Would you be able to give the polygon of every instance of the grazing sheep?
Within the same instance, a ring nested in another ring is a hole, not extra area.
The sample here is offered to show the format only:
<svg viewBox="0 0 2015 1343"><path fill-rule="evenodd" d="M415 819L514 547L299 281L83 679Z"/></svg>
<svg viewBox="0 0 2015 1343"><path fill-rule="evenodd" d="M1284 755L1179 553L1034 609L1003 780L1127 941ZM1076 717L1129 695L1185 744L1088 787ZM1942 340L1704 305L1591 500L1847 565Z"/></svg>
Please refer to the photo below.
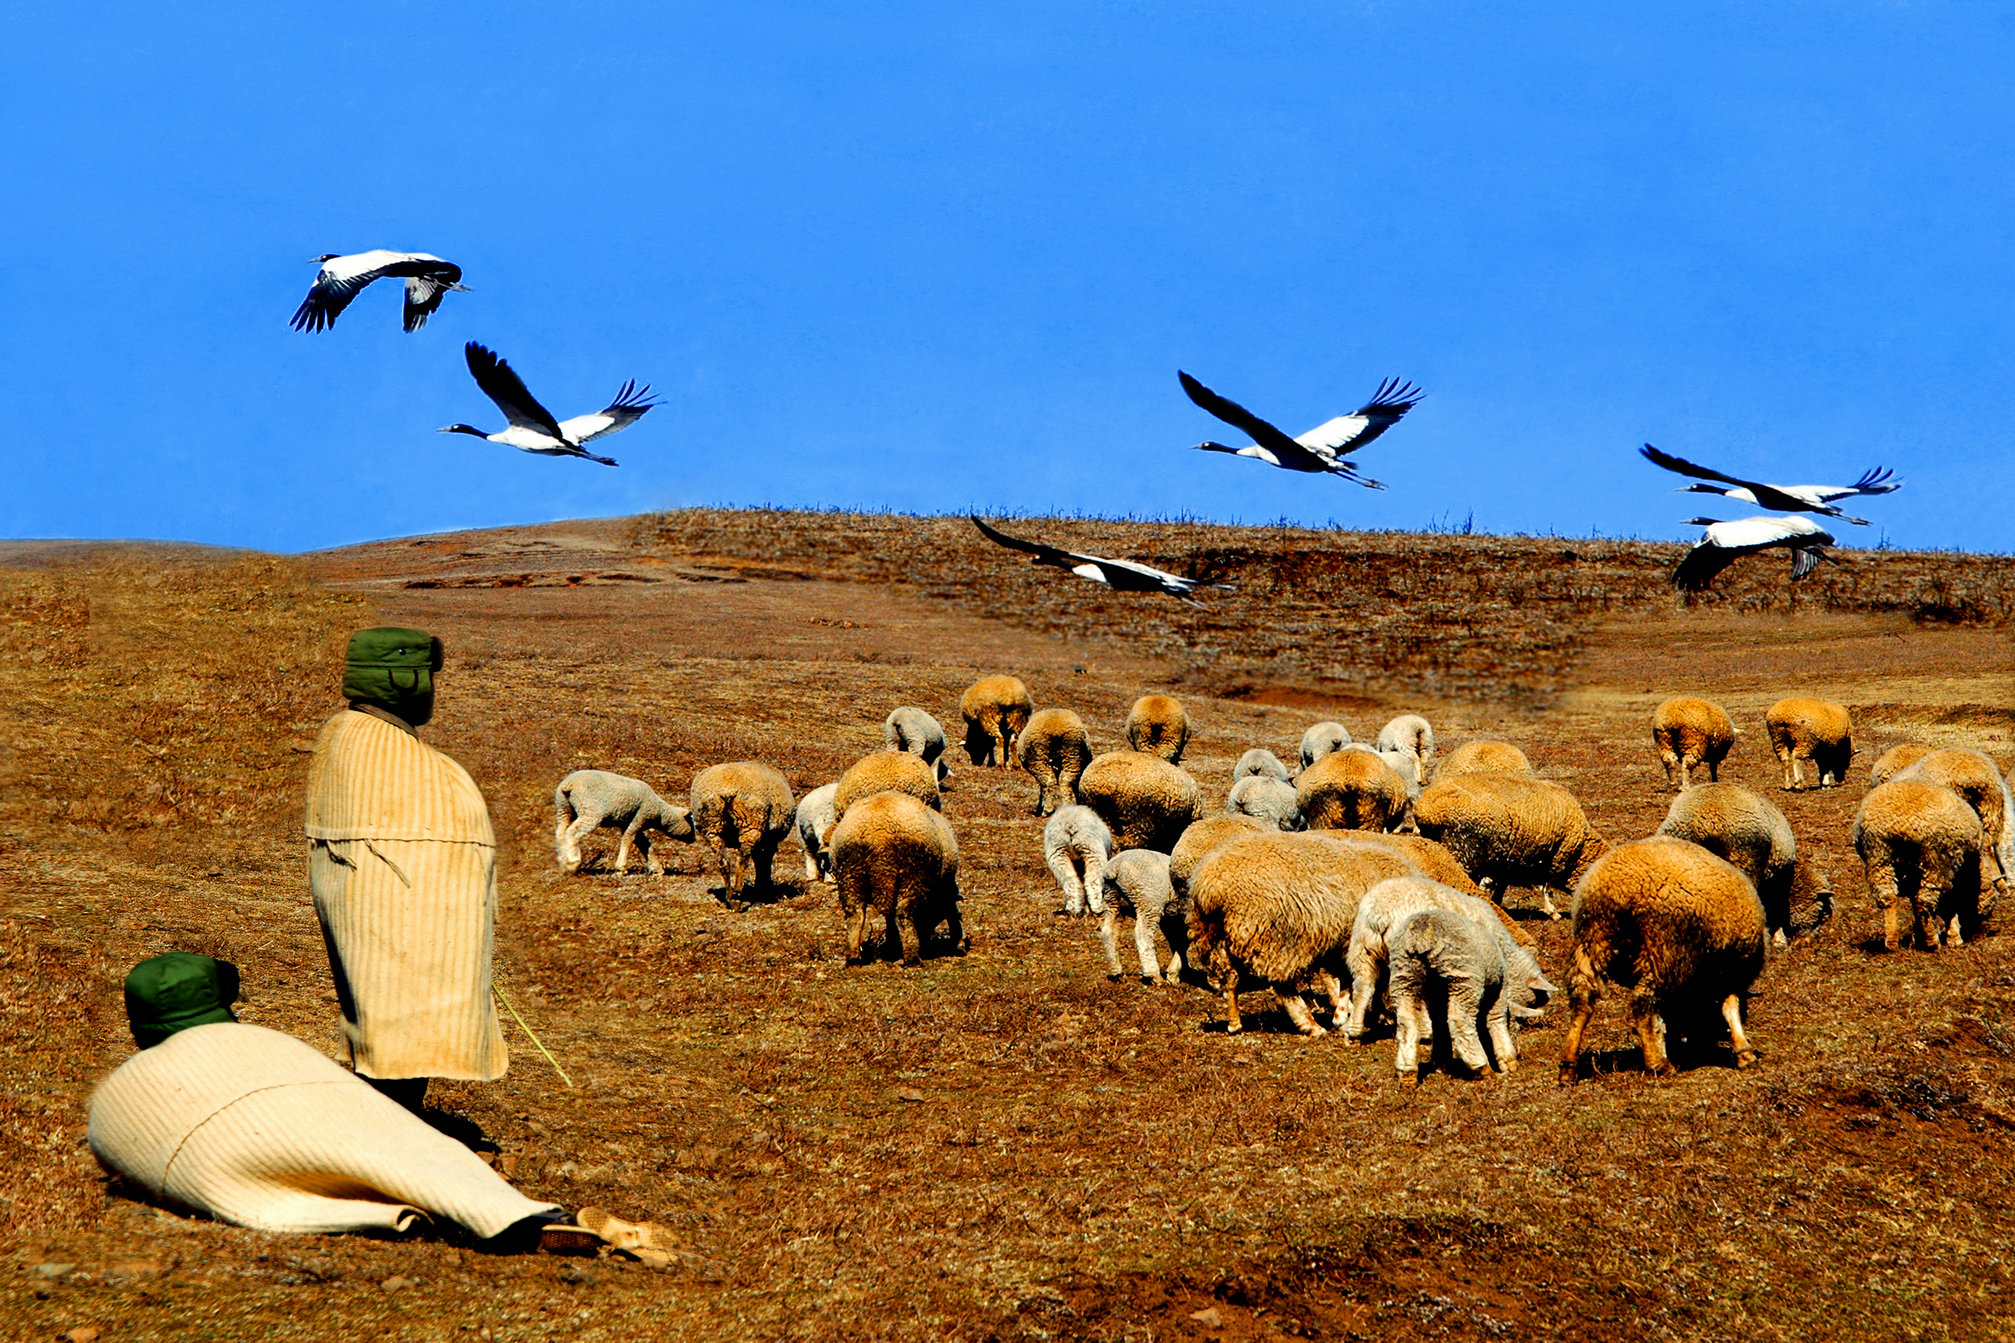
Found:
<svg viewBox="0 0 2015 1343"><path fill-rule="evenodd" d="M1712 781L1718 781L1718 768L1732 747L1737 731L1725 710L1715 703L1694 697L1672 697L1655 709L1651 729L1669 781L1681 791L1690 786L1693 767L1705 763Z"/></svg>
<svg viewBox="0 0 2015 1343"><path fill-rule="evenodd" d="M885 744L890 751L903 752L918 756L933 767L940 782L950 777L949 761L945 756L946 736L938 720L923 709L905 706L892 710L884 724Z"/></svg>
<svg viewBox="0 0 2015 1343"><path fill-rule="evenodd" d="M934 810L941 810L941 797L935 771L918 756L906 753L884 751L861 758L845 772L837 783L833 800L834 820L842 817L853 803L882 791L897 791L909 795Z"/></svg>
<svg viewBox="0 0 2015 1343"><path fill-rule="evenodd" d="M1410 876L1378 882L1359 902L1346 961L1350 975L1351 999L1344 1034L1352 1043L1365 1037L1367 1019L1388 969L1391 931L1416 911L1427 909L1449 910L1468 920L1497 943L1504 970L1507 1010L1517 1019L1537 1018L1556 990L1497 908L1486 901L1429 878ZM1516 1056L1515 1040L1511 1050L1498 1052L1501 1067Z"/></svg>
<svg viewBox="0 0 2015 1343"><path fill-rule="evenodd" d="M1138 698L1131 707L1126 724L1127 741L1135 751L1160 757L1172 764L1179 764L1190 737L1190 732L1183 706L1177 698L1164 695L1149 695Z"/></svg>
<svg viewBox="0 0 2015 1343"><path fill-rule="evenodd" d="M1377 752L1406 782L1410 799L1416 797L1424 784L1435 754L1435 737L1431 726L1425 718L1415 713L1395 717L1381 728L1377 741Z"/></svg>
<svg viewBox="0 0 2015 1343"><path fill-rule="evenodd" d="M784 776L769 766L755 762L736 762L708 767L695 778L690 792L690 821L696 833L716 853L722 877L724 902L730 910L744 910L745 857L754 872L756 890L767 890L772 886L774 855L795 821L795 800Z"/></svg>
<svg viewBox="0 0 2015 1343"><path fill-rule="evenodd" d="M995 675L983 678L968 688L961 697L960 709L965 725L965 748L973 765L1009 767L1013 763L1015 739L1028 722L1033 706L1026 684L1014 676Z"/></svg>
<svg viewBox="0 0 2015 1343"><path fill-rule="evenodd" d="M1786 944L1790 934L1794 892L1800 891L1824 907L1820 922L1831 915L1832 897L1827 881L1800 863L1791 826L1779 808L1752 790L1735 783L1708 783L1688 789L1674 799L1657 833L1692 841L1741 869L1754 885L1766 912L1766 921L1778 947Z"/></svg>
<svg viewBox="0 0 2015 1343"><path fill-rule="evenodd" d="M1485 740L1465 743L1443 758L1435 774L1437 780L1452 778L1467 774L1484 773L1516 774L1530 777L1534 774L1529 761L1519 748L1509 743Z"/></svg>
<svg viewBox="0 0 2015 1343"><path fill-rule="evenodd" d="M1117 921L1124 915L1134 919L1134 940L1142 983L1177 983L1188 947L1187 902L1176 897L1169 874L1170 856L1149 850L1131 849L1114 854L1106 869L1106 905L1099 929L1108 965L1109 978L1116 981L1124 974L1117 946ZM1164 970L1155 954L1154 933L1159 927L1171 952Z"/></svg>
<svg viewBox="0 0 2015 1343"><path fill-rule="evenodd" d="M1787 697L1776 702L1766 713L1766 728L1774 751L1783 768L1783 790L1796 791L1804 787L1803 764L1810 761L1816 773L1817 788L1842 785L1853 754L1851 715L1845 706L1833 701L1803 697Z"/></svg>
<svg viewBox="0 0 2015 1343"><path fill-rule="evenodd" d="M1478 1035L1480 1029L1488 1034L1499 1072L1516 1067L1503 959L1498 943L1464 916L1444 909L1422 909L1407 916L1388 936L1390 998L1397 1026L1395 1069L1402 1087L1417 1086L1423 1061L1420 1056L1423 1042L1431 1049L1435 1033L1430 990L1443 1008L1443 1027L1452 1052L1474 1076L1487 1072L1491 1062Z"/></svg>
<svg viewBox="0 0 2015 1343"><path fill-rule="evenodd" d="M1032 715L1017 737L1016 750L1020 765L1038 784L1037 815L1048 815L1062 802L1077 802L1079 781L1092 757L1086 727L1079 715L1067 709L1047 708Z"/></svg>
<svg viewBox="0 0 2015 1343"><path fill-rule="evenodd" d="M815 789L799 802L795 815L795 824L805 855L807 881L830 881L832 877L831 853L825 846L824 837L837 820L835 797L839 783L833 782Z"/></svg>
<svg viewBox="0 0 2015 1343"><path fill-rule="evenodd" d="M946 925L948 947L961 954L966 950L958 883L959 849L949 822L907 793L883 792L867 797L848 809L831 832L831 851L850 965L862 962L869 912L880 911L886 928L885 949L899 949L904 965L918 965L923 947L940 924Z"/></svg>
<svg viewBox="0 0 2015 1343"><path fill-rule="evenodd" d="M1293 775L1286 765L1272 752L1264 748L1252 748L1242 754L1236 764L1233 773L1234 782L1250 777L1264 777L1291 783Z"/></svg>
<svg viewBox="0 0 2015 1343"><path fill-rule="evenodd" d="M1388 830L1396 828L1406 811L1408 799L1405 782L1375 751L1345 748L1325 755L1303 771L1296 781L1296 800L1306 826L1312 830Z"/></svg>
<svg viewBox="0 0 2015 1343"><path fill-rule="evenodd" d="M579 842L590 832L602 828L622 830L615 861L616 874L626 874L632 842L645 860L650 875L662 875L662 866L649 841L652 831L672 839L690 842L695 836L689 813L663 800L646 783L606 771L580 770L566 775L554 792L556 857L563 875L577 873L583 860Z"/></svg>
<svg viewBox="0 0 2015 1343"><path fill-rule="evenodd" d="M1903 743L1891 748L1880 757L1871 768L1868 783L1870 790L1888 781L1930 753L1935 748L1919 743Z"/></svg>
<svg viewBox="0 0 2015 1343"><path fill-rule="evenodd" d="M1189 959L1225 997L1228 1032L1243 1030L1236 999L1242 973L1272 987L1299 1032L1314 1037L1328 1033L1316 1020L1307 995L1318 991L1327 998L1334 1020L1341 1021L1347 1010L1341 977L1348 974L1345 958L1358 898L1379 881L1413 871L1397 855L1381 847L1326 833L1273 834L1239 838L1217 848L1198 861L1190 877Z"/></svg>
<svg viewBox="0 0 2015 1343"><path fill-rule="evenodd" d="M1570 891L1602 852L1605 844L1592 829L1580 804L1566 788L1554 783L1511 774L1471 774L1441 780L1422 792L1414 810L1421 835L1445 845L1478 884L1501 903L1503 890L1522 885L1540 889L1548 917L1559 918L1551 890Z"/></svg>
<svg viewBox="0 0 2015 1343"><path fill-rule="evenodd" d="M1486 892L1478 886L1450 851L1442 844L1417 835L1354 831L1348 833L1353 840L1375 843L1396 853L1426 877L1461 893L1482 899L1496 907Z"/></svg>
<svg viewBox="0 0 2015 1343"><path fill-rule="evenodd" d="M1572 1009L1559 1073L1563 1085L1576 1081L1583 1039L1605 980L1631 990L1630 1005L1647 1072L1663 1075L1674 1072L1665 1048L1668 1025L1697 1040L1705 1037L1717 1012L1725 1024L1738 1067L1749 1067L1759 1056L1744 1034L1743 1013L1752 988L1765 965L1768 938L1763 907L1747 877L1737 868L1694 843L1667 835L1623 843L1597 860L1576 887L1573 911L1574 956L1570 987Z"/></svg>
<svg viewBox="0 0 2015 1343"><path fill-rule="evenodd" d="M1897 775L1898 779L1918 779L1949 788L1965 800L1981 821L1984 847L1982 857L1983 896L1987 903L1980 916L1991 916L1995 895L2006 890L2015 871L2015 801L1994 763L1981 752L1950 747L1928 753Z"/></svg>
<svg viewBox="0 0 2015 1343"><path fill-rule="evenodd" d="M1169 874L1175 897L1186 905L1189 898L1189 878L1194 867L1206 854L1233 840L1255 834L1276 833L1277 828L1257 818L1244 815L1220 815L1202 819L1186 827L1170 852Z"/></svg>
<svg viewBox="0 0 2015 1343"><path fill-rule="evenodd" d="M1984 870L1988 846L1977 813L1953 789L1921 778L1898 778L1866 793L1853 824L1852 840L1863 863L1870 895L1883 915L1884 946L1892 951L1912 939L1933 952L1947 941L1960 946L1992 905ZM1911 907L1912 934L1899 934L1899 900Z"/></svg>
<svg viewBox="0 0 2015 1343"><path fill-rule="evenodd" d="M1280 830L1289 831L1303 828L1295 786L1281 780L1265 776L1252 776L1237 780L1227 797L1227 813L1250 815L1266 821Z"/></svg>
<svg viewBox="0 0 2015 1343"><path fill-rule="evenodd" d="M1087 766L1079 785L1083 799L1112 830L1115 849L1146 848L1168 853L1185 828L1204 814L1201 794L1193 778L1177 766L1158 757L1128 750L1100 755Z"/></svg>
<svg viewBox="0 0 2015 1343"><path fill-rule="evenodd" d="M1057 808L1046 824L1043 831L1045 862L1058 881L1065 900L1064 913L1074 916L1086 913L1105 913L1104 887L1106 864L1113 851L1113 834L1104 821L1090 807L1074 804Z"/></svg>
<svg viewBox="0 0 2015 1343"><path fill-rule="evenodd" d="M1351 733L1340 723L1329 719L1311 726L1304 732L1300 746L1301 768L1305 771L1317 760L1338 750L1352 742Z"/></svg>

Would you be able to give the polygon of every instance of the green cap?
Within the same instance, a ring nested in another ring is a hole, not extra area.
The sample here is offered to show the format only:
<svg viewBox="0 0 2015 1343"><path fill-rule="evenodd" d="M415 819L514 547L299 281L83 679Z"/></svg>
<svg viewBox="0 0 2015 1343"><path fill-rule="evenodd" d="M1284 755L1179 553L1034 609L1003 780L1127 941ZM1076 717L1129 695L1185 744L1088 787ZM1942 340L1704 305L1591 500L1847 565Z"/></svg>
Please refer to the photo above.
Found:
<svg viewBox="0 0 2015 1343"><path fill-rule="evenodd" d="M124 989L125 1003L133 1039L142 1048L149 1048L183 1029L236 1019L229 1006L238 996L240 977L236 966L205 955L175 952L156 956L139 963L126 977Z"/></svg>
<svg viewBox="0 0 2015 1343"><path fill-rule="evenodd" d="M396 627L382 627L357 631L350 639L342 692L346 699L378 704L415 725L426 722L432 711L433 675L443 667L444 651L441 641L423 631Z"/></svg>

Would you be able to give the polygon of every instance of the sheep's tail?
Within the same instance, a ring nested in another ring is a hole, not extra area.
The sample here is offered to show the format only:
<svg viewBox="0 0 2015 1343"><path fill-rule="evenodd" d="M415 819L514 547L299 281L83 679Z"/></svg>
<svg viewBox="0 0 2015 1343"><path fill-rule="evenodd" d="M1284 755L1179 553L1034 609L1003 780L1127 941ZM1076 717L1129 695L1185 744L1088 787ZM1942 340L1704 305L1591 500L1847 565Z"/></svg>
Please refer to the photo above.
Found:
<svg viewBox="0 0 2015 1343"><path fill-rule="evenodd" d="M563 784L556 788L553 796L557 823L563 826L571 822L577 814L572 804L570 790Z"/></svg>

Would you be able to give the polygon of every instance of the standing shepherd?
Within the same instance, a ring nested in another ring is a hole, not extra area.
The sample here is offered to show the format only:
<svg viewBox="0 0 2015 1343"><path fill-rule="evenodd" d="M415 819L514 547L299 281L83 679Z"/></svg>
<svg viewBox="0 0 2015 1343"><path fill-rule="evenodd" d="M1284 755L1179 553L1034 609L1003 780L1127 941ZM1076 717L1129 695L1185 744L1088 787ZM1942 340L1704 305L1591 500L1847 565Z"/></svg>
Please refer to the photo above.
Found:
<svg viewBox="0 0 2015 1343"><path fill-rule="evenodd" d="M350 707L324 724L310 765L306 813L311 885L335 979L347 1056L358 1074L387 1096L417 1112L430 1077L490 1081L505 1075L507 1051L491 999L496 842L482 794L459 764L418 740L416 729L432 717L435 677L444 665L442 641L416 629L377 628L357 632L350 641L343 690Z"/></svg>

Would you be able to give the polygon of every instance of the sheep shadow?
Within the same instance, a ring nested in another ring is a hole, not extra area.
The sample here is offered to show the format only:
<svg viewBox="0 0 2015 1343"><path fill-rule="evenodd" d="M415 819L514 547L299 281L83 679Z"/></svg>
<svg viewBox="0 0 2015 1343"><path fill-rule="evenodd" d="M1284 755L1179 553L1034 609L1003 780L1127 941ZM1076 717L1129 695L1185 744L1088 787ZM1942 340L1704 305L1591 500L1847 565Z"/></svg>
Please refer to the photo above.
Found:
<svg viewBox="0 0 2015 1343"><path fill-rule="evenodd" d="M1667 1055L1676 1075L1687 1075L1697 1071L1713 1069L1740 1071L1735 1059L1732 1045L1725 1039L1709 1043L1668 1036ZM1634 1074L1640 1077L1651 1077L1645 1067L1640 1047L1633 1044L1616 1048L1586 1051L1581 1055L1576 1072L1577 1078L1595 1078L1612 1075Z"/></svg>

